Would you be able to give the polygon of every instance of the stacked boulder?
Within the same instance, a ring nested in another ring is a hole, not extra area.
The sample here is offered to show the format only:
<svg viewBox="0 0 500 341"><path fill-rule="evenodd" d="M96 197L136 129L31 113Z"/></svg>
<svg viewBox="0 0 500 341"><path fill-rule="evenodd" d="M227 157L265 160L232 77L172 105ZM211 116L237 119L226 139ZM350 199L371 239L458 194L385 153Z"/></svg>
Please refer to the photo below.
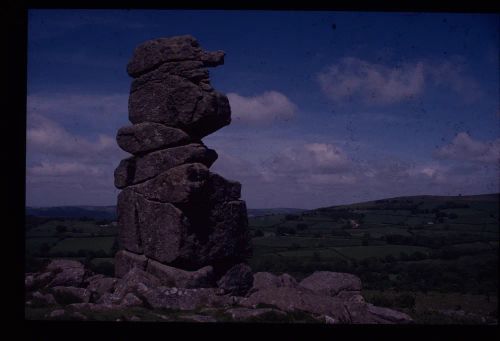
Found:
<svg viewBox="0 0 500 341"><path fill-rule="evenodd" d="M209 167L217 160L217 153L203 144L202 138L229 124L231 120L231 112L227 97L211 88L207 67L222 65L224 61L224 51L208 52L203 50L195 38L188 35L147 41L136 48L127 68L128 73L133 79L129 99L129 120L134 124L119 129L117 136L118 146L134 155L121 161L115 172L115 186L122 190L118 196L117 207L120 251L116 254L115 265L116 277L123 277L131 268L140 268L171 284L180 281L189 286L208 286L234 265L244 261L251 253L247 214L245 202L240 200L241 184L209 171Z"/></svg>

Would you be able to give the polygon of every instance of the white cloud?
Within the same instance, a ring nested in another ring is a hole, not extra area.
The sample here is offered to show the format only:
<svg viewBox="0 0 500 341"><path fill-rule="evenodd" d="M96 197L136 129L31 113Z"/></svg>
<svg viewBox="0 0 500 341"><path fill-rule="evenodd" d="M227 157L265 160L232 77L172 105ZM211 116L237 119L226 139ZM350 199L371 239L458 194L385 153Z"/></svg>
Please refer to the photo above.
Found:
<svg viewBox="0 0 500 341"><path fill-rule="evenodd" d="M399 67L389 67L379 64L371 63L357 58L347 57L342 59L336 64L330 66L323 72L316 75L322 90L332 101L340 101L353 96L360 96L364 101L383 104L397 102L419 94L423 90L424 82L424 66L421 62L414 64L404 64Z"/></svg>
<svg viewBox="0 0 500 341"><path fill-rule="evenodd" d="M28 175L37 176L72 176L76 175L87 176L103 176L106 170L101 167L91 165L87 165L82 163L76 162L64 162L56 163L52 162L42 161L41 164L35 165L29 168L28 169Z"/></svg>
<svg viewBox="0 0 500 341"><path fill-rule="evenodd" d="M227 96L231 106L233 122L251 123L256 124L274 121L286 121L292 119L295 115L298 107L287 97L282 93L275 91L266 91L263 94L251 97L245 97L235 93L228 93Z"/></svg>
<svg viewBox="0 0 500 341"><path fill-rule="evenodd" d="M28 118L27 141L27 155L26 190L27 204L44 206L51 205L66 205L86 203L93 204L108 204L116 200L116 190L113 183L113 173L120 160L129 155L117 147L114 137L104 134L100 134L95 138L70 133L63 126L48 118L38 114L30 114Z"/></svg>
<svg viewBox="0 0 500 341"><path fill-rule="evenodd" d="M27 153L42 153L60 156L79 157L88 157L92 159L100 157L106 158L110 155L118 153L122 154L117 146L114 138L110 136L102 134L98 135L97 139L93 141L83 136L80 136L70 133L59 124L41 115L33 114L28 117L27 142Z"/></svg>
<svg viewBox="0 0 500 341"><path fill-rule="evenodd" d="M115 133L118 127L129 124L128 119L128 94L122 94L101 95L68 93L39 93L27 95L27 103L28 125L32 116L40 115L72 129L71 130Z"/></svg>
<svg viewBox="0 0 500 341"><path fill-rule="evenodd" d="M438 158L463 161L468 161L486 163L494 163L498 164L500 160L500 138L489 142L481 142L470 137L468 133L464 132L459 132L454 138L451 143L440 148L433 155Z"/></svg>
<svg viewBox="0 0 500 341"><path fill-rule="evenodd" d="M427 61L423 60L414 62L403 63L398 66L390 66L371 62L352 57L346 57L317 74L317 79L324 94L334 102L338 102L358 98L369 104L390 104L410 99L423 93L427 83L436 85L441 88L446 88L460 95L466 101L471 102L480 98L482 93L478 82L466 75L463 58L455 56L444 62Z"/></svg>

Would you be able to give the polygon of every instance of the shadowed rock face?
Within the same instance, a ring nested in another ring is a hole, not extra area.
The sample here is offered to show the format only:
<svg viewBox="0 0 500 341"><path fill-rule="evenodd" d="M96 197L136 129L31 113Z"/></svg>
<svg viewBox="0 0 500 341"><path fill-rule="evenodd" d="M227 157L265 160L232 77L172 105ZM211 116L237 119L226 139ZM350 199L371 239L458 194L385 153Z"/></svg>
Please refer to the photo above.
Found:
<svg viewBox="0 0 500 341"><path fill-rule="evenodd" d="M127 68L128 74L135 78L132 84L129 100L129 118L132 123L137 124L143 122L154 122L181 129L188 133L193 138L201 138L229 124L231 120L231 113L228 100L226 96L213 90L210 85L208 70L204 67L211 67L224 64L224 55L222 51L210 52L202 50L195 38L191 36L180 36L169 38L162 38L145 42L137 47Z"/></svg>
<svg viewBox="0 0 500 341"><path fill-rule="evenodd" d="M122 250L117 254L116 271L118 277L135 267L165 278L179 277L178 282L188 286L199 285L203 280L194 280L186 274L210 266L215 280L236 264L243 262L251 253L247 214L245 202L240 200L241 186L238 182L226 180L220 175L210 172L209 168L217 158L217 153L203 145L201 138L229 124L231 120L231 110L226 96L217 92L211 87L207 68L224 64L224 53L204 51L193 36L180 36L147 41L137 47L126 69L132 79L129 100L129 119L132 125L121 128L116 135L120 148L134 155L121 161L115 171L115 186L123 191L118 196L119 245Z"/></svg>
<svg viewBox="0 0 500 341"><path fill-rule="evenodd" d="M132 154L140 154L166 148L178 146L186 144L190 142L190 137L183 130L165 126L161 124L148 122L120 128L117 134L117 143L123 150Z"/></svg>

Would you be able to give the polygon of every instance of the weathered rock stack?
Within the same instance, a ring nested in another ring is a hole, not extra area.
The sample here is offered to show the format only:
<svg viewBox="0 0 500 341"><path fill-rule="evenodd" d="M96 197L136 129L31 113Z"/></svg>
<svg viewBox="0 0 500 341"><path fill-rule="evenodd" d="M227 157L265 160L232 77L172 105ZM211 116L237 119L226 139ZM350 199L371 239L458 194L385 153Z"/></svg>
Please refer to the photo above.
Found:
<svg viewBox="0 0 500 341"><path fill-rule="evenodd" d="M241 262L251 254L250 241L245 201L240 200L241 184L227 179L208 170L217 158L217 153L204 145L200 139L231 123L231 112L227 97L217 92L211 87L207 68L224 64L224 51L208 52L203 50L195 38L187 35L148 41L137 47L127 67L128 74L133 78L129 99L129 119L133 125L120 128L117 134L118 145L133 156L121 161L115 172L115 186L120 189L117 206L120 250L116 256L116 276L121 277L134 267L144 270L167 282L184 277L196 282L193 286L204 286L201 282L206 281L207 286L232 266Z"/></svg>

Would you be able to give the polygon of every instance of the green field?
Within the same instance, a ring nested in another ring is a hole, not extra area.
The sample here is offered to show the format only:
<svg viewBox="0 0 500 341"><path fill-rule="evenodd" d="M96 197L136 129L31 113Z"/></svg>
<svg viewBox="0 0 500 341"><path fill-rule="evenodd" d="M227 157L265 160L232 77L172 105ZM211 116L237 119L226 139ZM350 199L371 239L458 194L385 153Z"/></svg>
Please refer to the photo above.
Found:
<svg viewBox="0 0 500 341"><path fill-rule="evenodd" d="M330 207L290 214L273 214L248 218L252 236L253 255L248 261L254 272L263 271L292 274L299 280L318 270L354 273L362 279L367 300L382 306L396 307L405 311L422 323L486 323L480 319L495 313L498 285L498 258L499 232L498 195L447 197L422 196L387 199L349 205ZM26 231L26 250L28 267L37 265L39 260L53 257L79 259L97 272L113 275L113 256L118 247L116 240L117 226L100 227L96 221L62 220L51 220L30 224ZM450 311L463 310L471 314L464 316L448 316Z"/></svg>

